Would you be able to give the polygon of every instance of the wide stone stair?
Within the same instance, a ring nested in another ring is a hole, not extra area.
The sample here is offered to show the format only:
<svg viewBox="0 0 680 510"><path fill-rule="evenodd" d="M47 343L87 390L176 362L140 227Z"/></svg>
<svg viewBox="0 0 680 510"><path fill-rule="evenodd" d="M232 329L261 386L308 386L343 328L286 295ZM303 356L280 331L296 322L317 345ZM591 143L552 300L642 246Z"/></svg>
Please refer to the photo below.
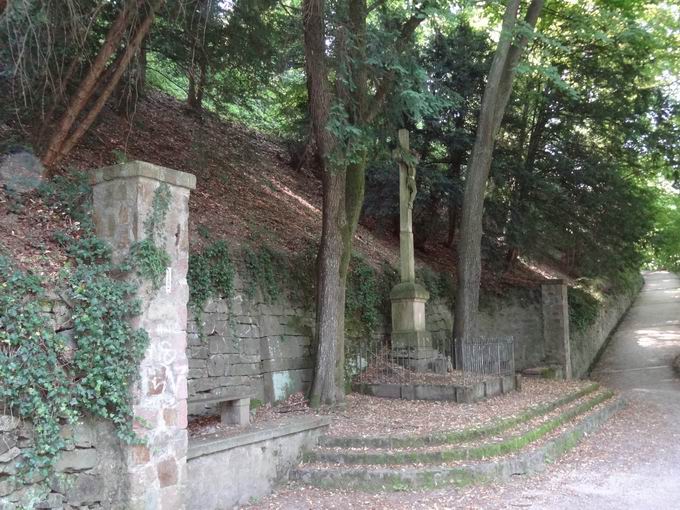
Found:
<svg viewBox="0 0 680 510"><path fill-rule="evenodd" d="M291 473L291 478L307 484L328 488L348 488L371 491L433 488L448 485L461 486L505 479L513 476L541 471L549 463L577 444L583 437L596 429L625 404L622 398L595 383L556 400L532 407L522 413L494 421L481 427L416 436L354 437L321 436L318 447L306 453L302 464Z"/></svg>

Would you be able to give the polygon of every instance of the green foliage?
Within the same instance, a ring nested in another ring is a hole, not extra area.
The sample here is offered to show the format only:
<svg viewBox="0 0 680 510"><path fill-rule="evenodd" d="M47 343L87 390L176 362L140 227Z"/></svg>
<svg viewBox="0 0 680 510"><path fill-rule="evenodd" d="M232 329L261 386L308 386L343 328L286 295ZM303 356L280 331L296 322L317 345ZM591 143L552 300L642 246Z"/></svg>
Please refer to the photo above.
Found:
<svg viewBox="0 0 680 510"><path fill-rule="evenodd" d="M279 298L281 291L279 281L282 277L283 271L281 271L283 264L281 257L270 250L269 248L262 246L256 251L249 247L245 248L243 253L245 266L248 276L248 285L246 289L246 293L251 300L255 295L258 287L261 289L264 297L269 303L274 302Z"/></svg>
<svg viewBox="0 0 680 510"><path fill-rule="evenodd" d="M647 266L653 269L663 269L675 272L680 272L680 195L673 189L666 185L666 190L660 190L657 195L655 206L654 227L650 237L646 252Z"/></svg>
<svg viewBox="0 0 680 510"><path fill-rule="evenodd" d="M154 290L159 289L163 281L166 269L170 265L171 260L169 255L162 246L165 242L165 219L170 206L171 192L169 186L165 183L161 183L154 192L150 213L144 221L144 230L146 237L141 241L136 242L130 249L130 261L141 276L152 284Z"/></svg>
<svg viewBox="0 0 680 510"><path fill-rule="evenodd" d="M64 446L61 430L64 423L73 424L85 415L98 416L113 422L121 439L134 442L130 388L149 339L144 330L131 328L130 319L139 313L139 301L134 298L136 286L111 277L111 273L130 268L115 268L108 263L107 251L98 243L87 240L73 250L79 257L76 269L63 270L57 285L70 308L73 324L72 346L65 335L56 333L49 319L45 290L39 277L17 270L5 259L0 259L0 378L0 398L22 418L32 422L34 433L32 446L24 451L19 477L49 474L57 454ZM87 246L95 246L95 253L88 257L83 255Z"/></svg>
<svg viewBox="0 0 680 510"><path fill-rule="evenodd" d="M389 323L391 311L390 293L394 285L398 284L399 278L398 273L389 264L384 264L380 270L376 270L361 258L355 255L351 262L347 281L345 314L348 327L354 327L368 340L379 326Z"/></svg>
<svg viewBox="0 0 680 510"><path fill-rule="evenodd" d="M371 332L375 330L380 321L380 305L385 296L380 296L380 290L374 269L360 258L356 257L352 260L347 280L346 303L346 317L357 322L366 336L370 337Z"/></svg>
<svg viewBox="0 0 680 510"><path fill-rule="evenodd" d="M195 311L200 312L208 300L215 297L231 298L233 293L234 269L226 242L220 240L211 244L201 252L191 254L189 258L189 266L187 278L190 292L190 304Z"/></svg>
<svg viewBox="0 0 680 510"><path fill-rule="evenodd" d="M303 307L310 311L314 308L316 295L316 258L319 247L315 244L309 244L306 249L302 250L291 256L289 260L288 276L287 280L293 288L295 297L299 300Z"/></svg>
<svg viewBox="0 0 680 510"><path fill-rule="evenodd" d="M166 269L170 265L171 261L170 257L164 249L158 248L151 238L147 238L134 244L130 250L130 261L133 266L137 268L138 273L146 280L152 283L153 288L157 290L161 287Z"/></svg>
<svg viewBox="0 0 680 510"><path fill-rule="evenodd" d="M430 294L430 302L441 299L447 301L452 307L452 301L455 294L455 286L453 278L450 274L443 272L437 272L426 266L416 270L416 280L423 285Z"/></svg>
<svg viewBox="0 0 680 510"><path fill-rule="evenodd" d="M600 307L600 301L590 292L584 288L576 287L569 287L568 292L568 298L570 326L574 331L582 331L592 324L597 318Z"/></svg>

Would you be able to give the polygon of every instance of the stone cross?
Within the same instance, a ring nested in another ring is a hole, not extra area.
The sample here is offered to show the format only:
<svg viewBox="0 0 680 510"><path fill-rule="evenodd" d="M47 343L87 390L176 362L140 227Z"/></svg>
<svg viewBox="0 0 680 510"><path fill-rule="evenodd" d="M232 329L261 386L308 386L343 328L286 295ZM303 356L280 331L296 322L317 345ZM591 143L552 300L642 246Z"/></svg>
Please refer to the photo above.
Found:
<svg viewBox="0 0 680 510"><path fill-rule="evenodd" d="M415 282L415 270L412 214L416 193L415 168L416 158L409 150L409 131L401 128L398 132L399 147L393 152L399 166L400 194L400 266L402 282Z"/></svg>

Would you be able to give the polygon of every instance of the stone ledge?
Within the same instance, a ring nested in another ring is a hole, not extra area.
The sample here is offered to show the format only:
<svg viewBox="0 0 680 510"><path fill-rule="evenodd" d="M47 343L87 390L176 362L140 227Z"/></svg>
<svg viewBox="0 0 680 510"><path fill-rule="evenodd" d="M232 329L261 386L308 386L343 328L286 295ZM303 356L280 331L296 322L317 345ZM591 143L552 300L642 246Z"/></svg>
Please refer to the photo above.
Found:
<svg viewBox="0 0 680 510"><path fill-rule="evenodd" d="M279 423L267 424L255 430L251 427L240 434L221 438L204 438L190 439L187 454L187 460L264 441L311 430L327 427L331 421L328 417L301 417Z"/></svg>
<svg viewBox="0 0 680 510"><path fill-rule="evenodd" d="M511 376L490 377L485 381L480 382L467 386L435 384L403 384L381 383L367 383L359 382L351 384L354 392L376 397L411 400L446 401L462 403L470 403L479 401L489 397L507 393L515 388L515 378Z"/></svg>
<svg viewBox="0 0 680 510"><path fill-rule="evenodd" d="M124 178L143 177L151 179L192 190L196 188L196 177L192 174L171 169L156 165L143 161L133 161L126 163L105 167L94 170L91 174L90 183L94 185L107 181Z"/></svg>

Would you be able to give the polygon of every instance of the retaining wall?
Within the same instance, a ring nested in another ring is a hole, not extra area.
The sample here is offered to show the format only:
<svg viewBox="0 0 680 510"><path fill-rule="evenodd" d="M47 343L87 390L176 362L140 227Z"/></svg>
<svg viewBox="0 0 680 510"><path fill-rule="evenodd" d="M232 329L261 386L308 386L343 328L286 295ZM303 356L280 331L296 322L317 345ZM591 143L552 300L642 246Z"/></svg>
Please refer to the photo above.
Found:
<svg viewBox="0 0 680 510"><path fill-rule="evenodd" d="M639 286L627 293L609 296L600 307L597 317L593 323L581 331L571 331L570 338L572 371L573 377L578 378L587 376L590 368L600 352L605 346L607 340L635 299L643 283L641 277Z"/></svg>
<svg viewBox="0 0 680 510"><path fill-rule="evenodd" d="M73 426L64 426L62 432L66 445L57 458L54 472L47 478L37 475L26 481L21 481L12 476L17 473L17 466L32 444L33 430L31 424L8 415L0 415L0 510L17 510L30 508L53 509L74 509L85 510L102 509L123 510L127 509L128 486L125 452L110 423L88 420Z"/></svg>

